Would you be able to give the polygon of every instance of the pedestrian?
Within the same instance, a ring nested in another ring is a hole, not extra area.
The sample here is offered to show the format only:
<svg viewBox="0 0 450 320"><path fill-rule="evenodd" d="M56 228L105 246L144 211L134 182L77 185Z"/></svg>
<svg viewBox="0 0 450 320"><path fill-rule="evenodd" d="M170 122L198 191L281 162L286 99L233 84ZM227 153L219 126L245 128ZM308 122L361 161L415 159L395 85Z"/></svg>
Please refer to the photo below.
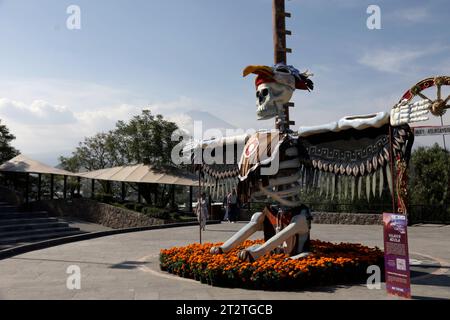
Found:
<svg viewBox="0 0 450 320"><path fill-rule="evenodd" d="M233 189L231 193L228 196L228 202L229 218L231 222L231 223L235 223L237 220L238 215L239 211L239 207L238 198L236 190L237 189Z"/></svg>
<svg viewBox="0 0 450 320"><path fill-rule="evenodd" d="M229 221L227 222L231 221L229 219L229 213L228 198L229 194L225 195L225 196L223 200L223 206L225 211L225 215L224 216L223 221Z"/></svg>
<svg viewBox="0 0 450 320"><path fill-rule="evenodd" d="M198 200L196 211L197 218L200 224L202 230L205 231L206 227L206 222L209 217L208 210L208 202L206 197L206 193L202 193L200 198Z"/></svg>

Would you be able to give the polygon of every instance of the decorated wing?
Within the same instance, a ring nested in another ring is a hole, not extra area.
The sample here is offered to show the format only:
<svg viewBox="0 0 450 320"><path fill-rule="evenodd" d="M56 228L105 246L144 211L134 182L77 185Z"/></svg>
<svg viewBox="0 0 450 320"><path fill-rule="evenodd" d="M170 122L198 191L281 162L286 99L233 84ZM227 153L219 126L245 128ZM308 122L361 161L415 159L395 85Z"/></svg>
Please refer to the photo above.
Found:
<svg viewBox="0 0 450 320"><path fill-rule="evenodd" d="M413 134L408 124L392 127L390 123L390 115L384 112L366 116L346 117L337 122L322 126L299 128L299 155L301 163L301 184L304 189L318 188L321 194L330 198L349 199L360 198L364 195L367 200L381 196L386 184L393 196L394 192L394 182L393 174L397 160L408 162L413 141Z"/></svg>
<svg viewBox="0 0 450 320"><path fill-rule="evenodd" d="M245 145L250 135L244 133L243 135L233 136L216 139L205 140L195 143L191 143L184 148L183 154L188 154L194 166L195 170L201 174L202 182L206 192L214 199L221 199L234 189L238 187L239 181L239 170L238 163L243 151Z"/></svg>

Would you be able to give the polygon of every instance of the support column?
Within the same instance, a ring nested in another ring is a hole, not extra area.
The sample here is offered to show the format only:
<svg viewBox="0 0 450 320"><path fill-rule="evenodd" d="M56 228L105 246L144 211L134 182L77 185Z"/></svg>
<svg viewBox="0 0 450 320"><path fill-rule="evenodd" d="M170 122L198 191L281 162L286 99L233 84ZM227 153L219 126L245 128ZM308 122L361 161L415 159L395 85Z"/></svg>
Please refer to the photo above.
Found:
<svg viewBox="0 0 450 320"><path fill-rule="evenodd" d="M92 179L91 182L91 199L94 199L95 197L95 179Z"/></svg>
<svg viewBox="0 0 450 320"><path fill-rule="evenodd" d="M51 174L50 179L50 200L53 200L54 196L54 176L55 175Z"/></svg>
<svg viewBox="0 0 450 320"><path fill-rule="evenodd" d="M26 173L25 182L26 186L25 184L25 203L28 204L29 202L29 182L30 178L29 180L30 174L28 173Z"/></svg>
<svg viewBox="0 0 450 320"><path fill-rule="evenodd" d="M77 191L78 197L81 197L81 177L77 177Z"/></svg>
<svg viewBox="0 0 450 320"><path fill-rule="evenodd" d="M189 189L189 212L193 212L193 186L190 186Z"/></svg>
<svg viewBox="0 0 450 320"><path fill-rule="evenodd" d="M39 201L41 200L42 192L42 175L40 172L38 175L38 191L37 200Z"/></svg>
<svg viewBox="0 0 450 320"><path fill-rule="evenodd" d="M138 189L137 187L138 191L138 203L141 203L141 185L142 184L138 183Z"/></svg>
<svg viewBox="0 0 450 320"><path fill-rule="evenodd" d="M126 197L126 193L125 182L122 182L121 185L121 198L122 202L124 202Z"/></svg>
<svg viewBox="0 0 450 320"><path fill-rule="evenodd" d="M63 198L66 199L67 197L67 176L65 175L62 177L64 178L63 189Z"/></svg>
<svg viewBox="0 0 450 320"><path fill-rule="evenodd" d="M174 185L172 185L171 188L171 207L174 208L175 206L175 190L176 186Z"/></svg>

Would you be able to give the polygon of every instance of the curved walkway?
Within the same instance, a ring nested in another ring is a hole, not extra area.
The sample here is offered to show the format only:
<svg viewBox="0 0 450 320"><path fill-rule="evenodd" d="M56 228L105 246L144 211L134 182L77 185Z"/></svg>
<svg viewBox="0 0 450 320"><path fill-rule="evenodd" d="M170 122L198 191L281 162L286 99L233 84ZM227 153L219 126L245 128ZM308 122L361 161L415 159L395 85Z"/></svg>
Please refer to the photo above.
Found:
<svg viewBox="0 0 450 320"><path fill-rule="evenodd" d="M330 287L325 287L299 292L272 292L217 288L201 284L192 280L179 278L159 271L158 256L160 249L184 245L198 241L198 227L184 227L182 228L156 230L110 236L68 244L29 253L0 261L0 299L396 299L386 295L383 286L381 290L368 290L365 285ZM409 228L410 249L415 264L412 291L415 298L424 299L443 298L450 299L450 253L447 248L450 238L450 226L420 226ZM312 238L336 242L359 242L366 245L382 247L382 228L377 226L313 225ZM240 228L242 224L209 225L203 235L204 241L213 242L224 241ZM67 290L68 266L79 266L81 273L81 290ZM258 234L253 238L260 238L262 234Z"/></svg>

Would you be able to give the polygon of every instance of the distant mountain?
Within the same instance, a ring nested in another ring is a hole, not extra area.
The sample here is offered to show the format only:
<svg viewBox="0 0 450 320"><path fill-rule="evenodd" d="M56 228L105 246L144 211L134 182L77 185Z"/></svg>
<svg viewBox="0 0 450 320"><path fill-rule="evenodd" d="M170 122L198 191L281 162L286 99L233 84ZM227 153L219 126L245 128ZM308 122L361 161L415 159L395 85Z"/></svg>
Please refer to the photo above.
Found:
<svg viewBox="0 0 450 320"><path fill-rule="evenodd" d="M64 155L62 156L67 156L71 154L71 150L58 150L60 151L56 151L41 153L28 153L27 156L34 160L41 162L50 166L57 167L59 164L59 159L58 161L59 156Z"/></svg>
<svg viewBox="0 0 450 320"><path fill-rule="evenodd" d="M202 121L203 130L213 129L217 129L221 130L226 129L236 129L236 127L222 119L221 119L214 115L206 111L192 110L189 111L185 113L193 120L191 121Z"/></svg>

